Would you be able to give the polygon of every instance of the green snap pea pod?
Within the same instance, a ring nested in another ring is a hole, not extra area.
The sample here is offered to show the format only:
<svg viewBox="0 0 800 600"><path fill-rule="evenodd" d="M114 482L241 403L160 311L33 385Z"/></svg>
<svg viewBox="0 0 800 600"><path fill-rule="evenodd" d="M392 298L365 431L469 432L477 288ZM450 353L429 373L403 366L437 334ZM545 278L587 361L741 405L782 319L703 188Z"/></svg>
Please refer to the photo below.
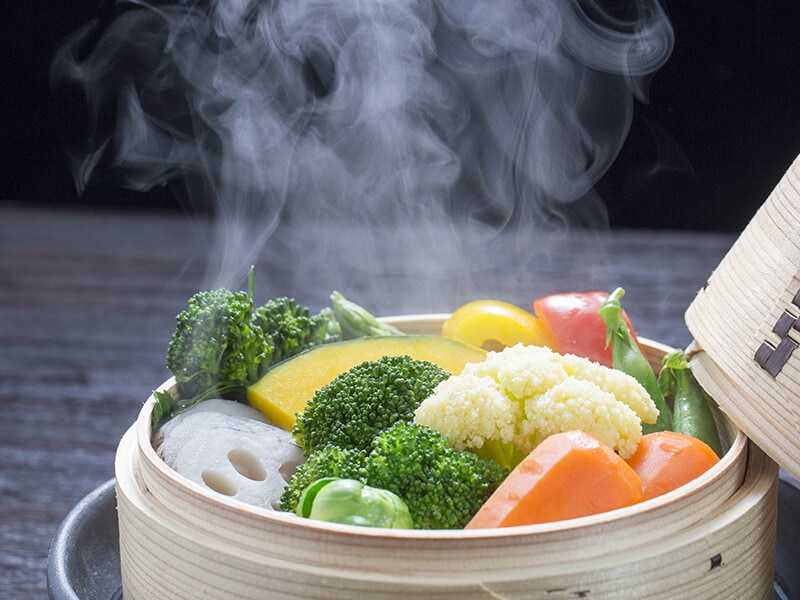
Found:
<svg viewBox="0 0 800 600"><path fill-rule="evenodd" d="M675 350L664 357L658 381L664 395L673 397L673 430L699 439L709 445L720 458L723 453L718 430L709 402L709 398L693 374L687 355L681 350Z"/></svg>
<svg viewBox="0 0 800 600"><path fill-rule="evenodd" d="M612 366L616 369L626 373L634 378L643 386L650 396L659 412L658 418L654 424L642 423L643 434L672 429L672 413L666 403L655 373L646 357L642 353L638 344L631 333L623 317L623 311L621 299L625 292L623 288L617 288L609 296L599 309L599 313L607 329L606 344L612 344Z"/></svg>

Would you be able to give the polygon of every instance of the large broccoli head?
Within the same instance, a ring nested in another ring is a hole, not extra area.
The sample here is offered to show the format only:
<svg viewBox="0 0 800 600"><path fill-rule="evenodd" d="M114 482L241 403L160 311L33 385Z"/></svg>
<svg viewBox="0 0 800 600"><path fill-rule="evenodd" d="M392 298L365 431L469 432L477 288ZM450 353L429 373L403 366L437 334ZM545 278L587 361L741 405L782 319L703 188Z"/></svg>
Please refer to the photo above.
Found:
<svg viewBox="0 0 800 600"><path fill-rule="evenodd" d="M468 451L460 452L451 448L446 437L424 425L401 422L379 434L373 441L373 448L366 462L365 481L371 486L391 491L406 502L416 528L427 529L450 529L463 528L509 473L494 460L485 460Z"/></svg>
<svg viewBox="0 0 800 600"><path fill-rule="evenodd" d="M307 455L331 445L343 448L369 449L375 435L399 422L409 422L413 420L414 412L423 400L429 396L438 384L451 375L431 362L414 359L408 355L396 356L385 356L377 360L364 362L337 376L331 383L317 391L295 422L293 433Z"/></svg>

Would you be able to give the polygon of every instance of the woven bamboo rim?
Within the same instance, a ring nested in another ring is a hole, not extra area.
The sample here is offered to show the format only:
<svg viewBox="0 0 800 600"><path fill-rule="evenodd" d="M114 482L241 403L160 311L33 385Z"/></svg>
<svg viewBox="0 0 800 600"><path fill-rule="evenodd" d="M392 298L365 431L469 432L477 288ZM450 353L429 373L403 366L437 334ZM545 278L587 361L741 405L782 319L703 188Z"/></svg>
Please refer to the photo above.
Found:
<svg viewBox="0 0 800 600"><path fill-rule="evenodd" d="M123 582L125 598L163 597L166 586L170 598L394 598L415 595L442 598L570 598L590 590L592 598L729 597L769 598L771 594L777 493L777 467L757 448L726 418L722 419L731 447L718 465L683 488L636 506L565 522L496 530L446 531L376 530L303 520L292 515L264 510L222 497L180 477L159 458L151 446L150 416L154 401L151 397L119 445L116 466ZM441 319L440 315L393 320L408 333L428 333ZM668 347L642 339L651 360L657 363Z"/></svg>
<svg viewBox="0 0 800 600"><path fill-rule="evenodd" d="M800 351L794 351L800 343L800 157L798 157L754 217L687 310L686 321L695 341L690 348L693 368L704 387L721 402L729 415L747 435L796 477L800 477Z"/></svg>

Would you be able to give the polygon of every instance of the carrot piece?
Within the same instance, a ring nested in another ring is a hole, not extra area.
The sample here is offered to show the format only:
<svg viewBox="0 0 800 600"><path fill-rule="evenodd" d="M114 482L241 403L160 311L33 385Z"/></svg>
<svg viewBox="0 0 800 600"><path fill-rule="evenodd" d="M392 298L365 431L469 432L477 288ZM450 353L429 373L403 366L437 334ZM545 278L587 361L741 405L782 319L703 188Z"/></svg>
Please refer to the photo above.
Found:
<svg viewBox="0 0 800 600"><path fill-rule="evenodd" d="M557 521L595 514L631 505L640 501L642 493L639 478L630 466L607 446L584 432L573 430L549 436L532 451L507 477L494 493L482 506L467 525L466 529L505 527Z"/></svg>
<svg viewBox="0 0 800 600"><path fill-rule="evenodd" d="M636 451L626 462L636 471L642 481L643 499L653 498L677 488L696 478L721 460L706 443L692 436L672 431L659 431L642 436Z"/></svg>

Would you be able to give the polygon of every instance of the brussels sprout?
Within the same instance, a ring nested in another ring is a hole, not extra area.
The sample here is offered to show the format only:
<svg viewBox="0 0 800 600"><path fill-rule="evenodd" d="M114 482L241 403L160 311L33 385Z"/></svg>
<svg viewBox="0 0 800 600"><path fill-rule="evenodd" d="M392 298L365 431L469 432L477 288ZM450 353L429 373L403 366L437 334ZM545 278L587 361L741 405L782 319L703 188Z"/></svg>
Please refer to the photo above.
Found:
<svg viewBox="0 0 800 600"><path fill-rule="evenodd" d="M321 478L308 486L301 496L295 511L299 516L312 519L358 526L413 529L412 520L405 502L401 498L389 491L368 486L357 480L336 478Z"/></svg>

